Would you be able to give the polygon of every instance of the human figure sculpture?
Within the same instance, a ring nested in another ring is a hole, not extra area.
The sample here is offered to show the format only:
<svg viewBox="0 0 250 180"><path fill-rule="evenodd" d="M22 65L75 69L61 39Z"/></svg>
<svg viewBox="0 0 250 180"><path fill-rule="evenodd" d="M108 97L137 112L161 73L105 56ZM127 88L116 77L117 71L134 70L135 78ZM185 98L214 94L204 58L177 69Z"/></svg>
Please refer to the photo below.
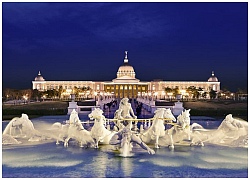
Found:
<svg viewBox="0 0 250 180"><path fill-rule="evenodd" d="M136 119L137 119L137 115L136 117L135 115L132 108L130 103L128 101L130 100L127 98L123 98L120 103L119 105L119 109L116 111L115 116L118 120L128 119L130 119L130 120L126 120L130 122L128 124L128 125L131 130L132 127L132 123L131 119ZM134 129L136 130L137 128L137 121L135 121ZM123 120L125 121L127 121L125 120Z"/></svg>
<svg viewBox="0 0 250 180"><path fill-rule="evenodd" d="M128 125L130 123L126 121L124 121L124 123L125 127L114 135L113 136L110 140L109 144L110 143L112 145L120 145L120 149L119 150L124 157L129 156L130 153L131 155L132 147L132 142L134 142L138 144L142 148L148 151L149 154L155 154L155 151L147 146L133 131L132 132Z"/></svg>

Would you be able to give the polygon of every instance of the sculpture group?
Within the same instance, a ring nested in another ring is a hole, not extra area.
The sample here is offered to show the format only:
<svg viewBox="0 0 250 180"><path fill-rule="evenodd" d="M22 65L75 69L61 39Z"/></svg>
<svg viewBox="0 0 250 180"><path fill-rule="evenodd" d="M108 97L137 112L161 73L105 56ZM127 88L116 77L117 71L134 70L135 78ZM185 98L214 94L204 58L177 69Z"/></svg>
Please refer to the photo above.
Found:
<svg viewBox="0 0 250 180"><path fill-rule="evenodd" d="M190 110L184 110L176 119L170 109L163 108L159 108L155 110L153 118L149 119L137 119L129 102L128 98L123 98L120 103L119 107L115 113L114 119L106 119L101 109L95 108L88 116L93 123L93 125L90 130L85 129L82 122L79 118L78 114L74 109L71 113L69 119L65 123L57 122L45 131L41 132L35 129L33 123L29 120L27 114L22 114L21 118L13 118L6 127L3 133L2 144L19 144L21 139L26 139L29 141L37 141L56 140L56 144L63 143L65 147L68 147L70 139L73 139L80 147L93 148L99 148L100 144L112 145L119 151L122 156L126 157L132 155L134 145L144 149L150 154L155 154L154 148L167 147L174 149L175 144L182 145L186 144L191 145L204 146L204 144L212 144L228 146L244 147L248 147L248 122L237 119L234 119L231 114L227 115L221 124L217 129L205 129L199 124L196 123L190 124ZM166 128L165 124L169 124L170 128ZM141 124L139 129L137 128L139 122ZM112 122L113 127L111 130L110 124Z"/></svg>

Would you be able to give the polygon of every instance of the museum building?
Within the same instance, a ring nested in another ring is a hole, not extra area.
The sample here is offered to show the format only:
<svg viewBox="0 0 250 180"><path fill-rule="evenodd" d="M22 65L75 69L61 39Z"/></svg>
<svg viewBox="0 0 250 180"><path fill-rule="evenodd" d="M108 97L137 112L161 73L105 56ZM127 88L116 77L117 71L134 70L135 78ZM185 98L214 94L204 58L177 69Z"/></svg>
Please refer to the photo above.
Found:
<svg viewBox="0 0 250 180"><path fill-rule="evenodd" d="M40 72L40 70L38 74L32 82L33 86L33 89L36 89L40 91L44 91L54 89L59 89L60 85L65 90L62 96L70 96L73 92L74 87L80 88L85 87L89 87L93 93L89 95L93 97L101 94L111 95L114 97L119 98L117 97L124 98L122 97L134 98L138 96L142 96L146 95L150 96L154 96L157 98L162 98L171 94L165 94L165 88L170 88L175 89L177 86L181 94L185 95L187 87L193 86L197 88L202 88L203 92L208 92L212 89L217 92L221 91L220 90L220 83L216 77L213 71L210 78L206 81L166 81L156 80L148 82L143 82L136 78L136 74L133 67L129 64L127 51L125 51L125 56L123 64L119 68L117 72L117 77L111 81L107 81L103 82L99 81L46 81L43 77Z"/></svg>

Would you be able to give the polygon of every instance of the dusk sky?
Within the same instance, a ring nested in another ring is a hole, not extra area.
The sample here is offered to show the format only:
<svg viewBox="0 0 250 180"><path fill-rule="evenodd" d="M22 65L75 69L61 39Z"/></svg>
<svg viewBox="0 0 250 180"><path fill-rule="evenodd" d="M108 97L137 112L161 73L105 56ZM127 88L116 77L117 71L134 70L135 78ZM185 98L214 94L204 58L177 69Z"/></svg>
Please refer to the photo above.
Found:
<svg viewBox="0 0 250 180"><path fill-rule="evenodd" d="M136 77L142 81L151 81L155 79L161 79L165 81L207 81L213 71L221 83L221 87L235 92L238 88L247 89L248 77L248 10L247 3L169 3L131 3L58 3L14 3L2 2L2 42L3 46L2 71L2 78L3 88L10 88L23 89L32 88L32 82L40 70L44 79L49 81L58 80L77 80L110 81L115 78L119 66L123 64L124 53L127 49L129 62L135 69Z"/></svg>

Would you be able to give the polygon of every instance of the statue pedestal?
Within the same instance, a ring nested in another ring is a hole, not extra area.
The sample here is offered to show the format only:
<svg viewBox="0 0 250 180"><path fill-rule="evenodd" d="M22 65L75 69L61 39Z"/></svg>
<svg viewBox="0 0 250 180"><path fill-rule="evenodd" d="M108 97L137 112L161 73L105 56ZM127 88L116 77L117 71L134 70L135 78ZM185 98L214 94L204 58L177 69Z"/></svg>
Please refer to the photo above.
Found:
<svg viewBox="0 0 250 180"><path fill-rule="evenodd" d="M180 112L182 112L184 108L183 107L183 103L178 101L179 102L176 102L173 108L173 114L177 116L180 114L182 113Z"/></svg>
<svg viewBox="0 0 250 180"><path fill-rule="evenodd" d="M70 113L74 110L73 109L77 110L75 111L78 112L78 109L77 102L71 101L73 102L69 102L68 110L68 114L72 114Z"/></svg>

